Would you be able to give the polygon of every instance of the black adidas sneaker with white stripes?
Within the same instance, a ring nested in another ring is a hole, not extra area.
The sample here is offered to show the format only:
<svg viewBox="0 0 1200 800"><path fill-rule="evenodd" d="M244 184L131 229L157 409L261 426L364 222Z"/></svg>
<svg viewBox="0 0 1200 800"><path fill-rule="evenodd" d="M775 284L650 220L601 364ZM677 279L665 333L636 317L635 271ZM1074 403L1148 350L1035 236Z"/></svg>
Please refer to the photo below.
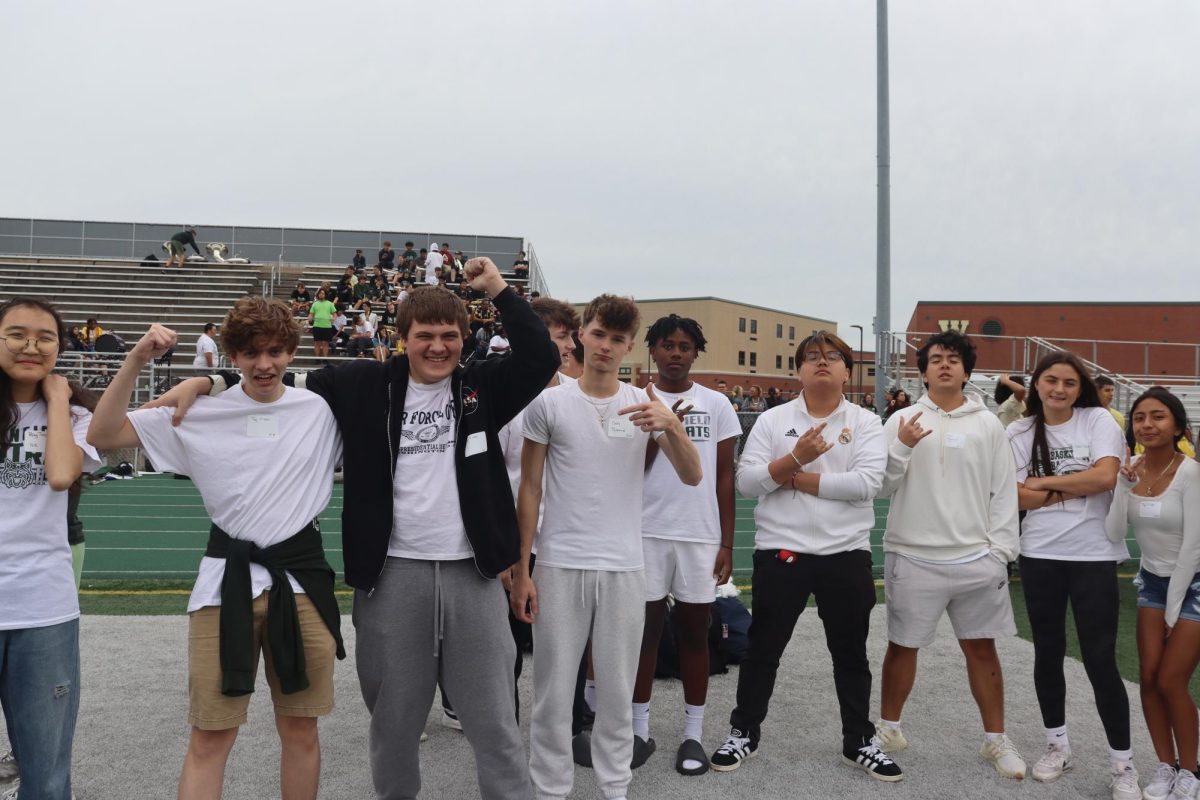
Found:
<svg viewBox="0 0 1200 800"><path fill-rule="evenodd" d="M712 770L728 772L737 769L743 761L754 756L758 747L758 741L751 738L748 733L732 727L726 739L716 751L710 760Z"/></svg>
<svg viewBox="0 0 1200 800"><path fill-rule="evenodd" d="M903 773L899 766L885 753L879 747L879 742L875 737L864 739L864 743L858 747L848 746L843 751L843 761L847 764L861 769L876 779L887 782L894 782L903 779Z"/></svg>

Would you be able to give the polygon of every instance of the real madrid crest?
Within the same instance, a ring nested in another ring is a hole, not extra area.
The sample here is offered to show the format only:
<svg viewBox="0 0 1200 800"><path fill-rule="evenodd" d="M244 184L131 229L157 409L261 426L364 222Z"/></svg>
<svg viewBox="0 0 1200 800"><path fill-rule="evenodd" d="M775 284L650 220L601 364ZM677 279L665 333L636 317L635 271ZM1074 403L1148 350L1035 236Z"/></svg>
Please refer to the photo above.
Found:
<svg viewBox="0 0 1200 800"><path fill-rule="evenodd" d="M838 437L838 441L842 444L848 444L852 441L852 437L851 432L849 428L843 428L840 433Z"/></svg>

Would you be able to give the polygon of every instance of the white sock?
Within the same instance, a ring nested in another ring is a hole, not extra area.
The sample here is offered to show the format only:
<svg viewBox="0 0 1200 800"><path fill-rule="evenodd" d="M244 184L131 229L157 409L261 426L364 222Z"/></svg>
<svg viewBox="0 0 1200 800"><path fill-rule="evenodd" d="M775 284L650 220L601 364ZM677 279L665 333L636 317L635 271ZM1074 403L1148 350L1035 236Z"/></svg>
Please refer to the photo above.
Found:
<svg viewBox="0 0 1200 800"><path fill-rule="evenodd" d="M1120 750L1115 750L1110 748L1110 759L1113 765L1124 765L1125 763L1132 762L1132 749Z"/></svg>
<svg viewBox="0 0 1200 800"><path fill-rule="evenodd" d="M1046 729L1046 737L1048 745L1052 745L1059 749L1070 750L1067 729L1065 725L1060 727Z"/></svg>
<svg viewBox="0 0 1200 800"><path fill-rule="evenodd" d="M685 703L685 714L684 739L692 739L702 743L702 733L705 710L705 705L691 705Z"/></svg>
<svg viewBox="0 0 1200 800"><path fill-rule="evenodd" d="M881 718L881 724L893 730L900 730L901 724L899 720L895 721L886 720Z"/></svg>
<svg viewBox="0 0 1200 800"><path fill-rule="evenodd" d="M644 703L632 702L632 717L633 733L644 740L648 740L649 736L649 703Z"/></svg>
<svg viewBox="0 0 1200 800"><path fill-rule="evenodd" d="M596 707L596 689L594 679L585 679L584 694L585 701L594 714Z"/></svg>
<svg viewBox="0 0 1200 800"><path fill-rule="evenodd" d="M993 732L987 732L985 729L985 741L995 741L1001 739L1005 735L1004 732L995 733Z"/></svg>

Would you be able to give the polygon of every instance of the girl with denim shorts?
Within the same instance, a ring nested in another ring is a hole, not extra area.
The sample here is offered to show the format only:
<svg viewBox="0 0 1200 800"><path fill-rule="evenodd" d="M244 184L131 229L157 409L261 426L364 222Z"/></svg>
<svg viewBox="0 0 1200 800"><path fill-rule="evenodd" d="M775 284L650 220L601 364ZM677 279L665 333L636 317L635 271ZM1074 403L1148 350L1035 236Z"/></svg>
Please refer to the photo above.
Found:
<svg viewBox="0 0 1200 800"><path fill-rule="evenodd" d="M1188 685L1200 656L1200 464L1184 456L1179 447L1188 421L1181 401L1162 387L1152 387L1135 400L1128 417L1126 434L1129 446L1142 445L1144 456L1123 468L1106 526L1112 540L1123 539L1131 526L1141 551L1141 565L1134 583L1138 588L1137 637L1143 712L1160 764L1143 795L1150 800L1196 797L1200 784L1195 775L1200 734L1196 706L1189 694Z"/></svg>

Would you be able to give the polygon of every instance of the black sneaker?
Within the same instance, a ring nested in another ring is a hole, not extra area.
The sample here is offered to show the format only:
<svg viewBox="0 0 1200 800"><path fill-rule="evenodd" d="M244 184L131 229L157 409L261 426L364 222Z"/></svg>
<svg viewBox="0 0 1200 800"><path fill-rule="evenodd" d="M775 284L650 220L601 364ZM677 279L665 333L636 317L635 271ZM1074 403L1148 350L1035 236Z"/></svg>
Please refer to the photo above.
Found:
<svg viewBox="0 0 1200 800"><path fill-rule="evenodd" d="M903 773L899 766L886 754L879 747L879 742L874 736L858 747L848 747L843 750L843 761L847 764L861 769L876 779L887 782L894 782L903 779Z"/></svg>
<svg viewBox="0 0 1200 800"><path fill-rule="evenodd" d="M750 737L748 733L735 728L731 728L725 742L719 747L710 760L712 770L727 772L735 770L740 766L743 761L754 756L758 747L758 742Z"/></svg>

